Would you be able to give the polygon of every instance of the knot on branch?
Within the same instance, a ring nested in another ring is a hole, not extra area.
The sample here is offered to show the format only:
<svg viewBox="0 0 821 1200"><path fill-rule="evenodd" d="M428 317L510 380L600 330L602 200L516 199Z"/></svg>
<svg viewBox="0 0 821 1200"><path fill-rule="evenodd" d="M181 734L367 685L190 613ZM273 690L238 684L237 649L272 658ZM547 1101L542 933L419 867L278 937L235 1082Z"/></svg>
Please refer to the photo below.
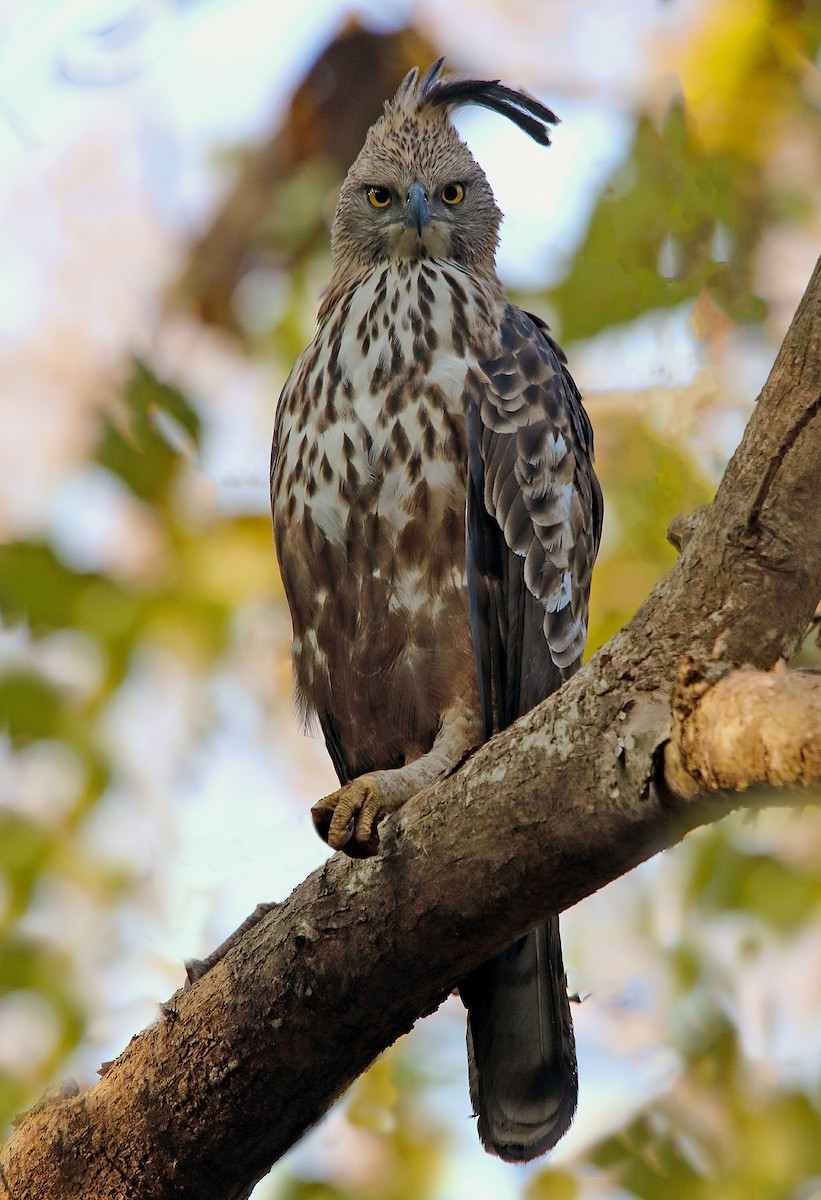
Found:
<svg viewBox="0 0 821 1200"><path fill-rule="evenodd" d="M780 661L768 673L745 666L737 670L714 658L704 663L686 655L681 661L672 699L673 728L663 757L666 787L685 802L710 793L742 791L754 786L785 788L806 786L821 779L821 673L789 670Z"/></svg>
<svg viewBox="0 0 821 1200"><path fill-rule="evenodd" d="M667 540L679 553L683 553L687 546L699 529L710 506L705 505L686 515L680 514L673 518L668 527L666 534Z"/></svg>

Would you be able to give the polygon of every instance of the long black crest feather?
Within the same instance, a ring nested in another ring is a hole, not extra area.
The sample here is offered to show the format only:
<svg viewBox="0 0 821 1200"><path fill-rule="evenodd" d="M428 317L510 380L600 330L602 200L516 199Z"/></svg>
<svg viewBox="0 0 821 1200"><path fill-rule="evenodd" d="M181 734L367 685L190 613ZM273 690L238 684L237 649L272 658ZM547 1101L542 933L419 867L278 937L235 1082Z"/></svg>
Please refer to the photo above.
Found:
<svg viewBox="0 0 821 1200"><path fill-rule="evenodd" d="M440 58L427 69L419 81L417 93L422 102L438 107L452 108L462 105L473 104L487 108L509 119L537 142L546 146L550 145L549 127L558 123L559 119L551 110L534 98L503 85L497 80L459 79L438 81L445 58Z"/></svg>

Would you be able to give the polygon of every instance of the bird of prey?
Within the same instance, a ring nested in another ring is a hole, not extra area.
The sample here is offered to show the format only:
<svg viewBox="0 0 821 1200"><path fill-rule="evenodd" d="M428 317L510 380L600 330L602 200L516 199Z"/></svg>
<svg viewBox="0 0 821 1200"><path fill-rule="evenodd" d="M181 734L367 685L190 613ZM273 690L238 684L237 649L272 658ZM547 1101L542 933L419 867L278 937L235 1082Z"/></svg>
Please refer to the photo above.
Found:
<svg viewBox="0 0 821 1200"><path fill-rule="evenodd" d="M314 825L332 848L360 857L378 852L378 822L460 763L479 744L555 691L580 664L586 638L590 576L601 532L602 496L594 473L592 429L561 351L541 320L510 304L496 274L495 257L501 215L488 181L449 119L455 107L475 103L503 115L545 147L556 116L537 100L494 81L443 75L441 59L423 74L411 70L370 131L341 188L332 231L333 274L320 306L315 338L298 359L283 389L275 420L271 483L276 548L293 624L293 662L297 692L307 718L317 718L342 786L313 807ZM509 1161L527 1161L549 1150L569 1127L577 1102L577 1067L558 925L554 916L462 981L459 989L467 1007L471 1097L485 1149Z"/></svg>

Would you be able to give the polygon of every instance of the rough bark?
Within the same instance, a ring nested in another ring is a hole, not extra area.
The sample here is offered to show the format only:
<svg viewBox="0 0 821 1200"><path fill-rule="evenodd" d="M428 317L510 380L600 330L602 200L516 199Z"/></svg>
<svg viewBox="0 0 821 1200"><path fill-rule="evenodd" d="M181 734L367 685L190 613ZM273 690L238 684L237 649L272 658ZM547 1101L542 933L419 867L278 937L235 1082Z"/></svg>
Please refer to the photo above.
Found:
<svg viewBox="0 0 821 1200"><path fill-rule="evenodd" d="M49 1098L25 1117L5 1150L0 1183L15 1200L190 1197L230 1200L241 1196L384 1048L440 1003L461 976L549 913L563 910L703 823L761 796L718 789L705 775L689 776L690 752L680 753L686 722L705 720L707 691L693 704L678 687L677 774L665 775L665 749L672 727L671 698L685 654L709 677L717 646L723 664L766 671L797 648L821 594L821 525L817 481L821 452L821 261L713 503L685 526L680 561L631 621L556 695L481 749L459 772L420 796L383 826L381 856L355 862L336 855L255 925L187 992L178 992L90 1091ZM718 788L743 781L718 771ZM799 751L796 783L810 774Z"/></svg>

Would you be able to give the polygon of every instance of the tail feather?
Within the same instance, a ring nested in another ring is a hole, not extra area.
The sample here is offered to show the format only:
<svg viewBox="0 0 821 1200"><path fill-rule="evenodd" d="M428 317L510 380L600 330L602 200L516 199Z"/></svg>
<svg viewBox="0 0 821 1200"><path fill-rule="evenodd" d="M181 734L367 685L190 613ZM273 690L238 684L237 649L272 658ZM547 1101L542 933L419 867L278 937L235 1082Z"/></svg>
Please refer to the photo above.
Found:
<svg viewBox="0 0 821 1200"><path fill-rule="evenodd" d="M523 1163L550 1151L570 1126L577 1103L577 1071L574 1038L562 958L558 918L554 917L471 974L459 987L468 1011L468 1049L471 1099L478 1118L478 1133L487 1150L507 1161Z"/></svg>

